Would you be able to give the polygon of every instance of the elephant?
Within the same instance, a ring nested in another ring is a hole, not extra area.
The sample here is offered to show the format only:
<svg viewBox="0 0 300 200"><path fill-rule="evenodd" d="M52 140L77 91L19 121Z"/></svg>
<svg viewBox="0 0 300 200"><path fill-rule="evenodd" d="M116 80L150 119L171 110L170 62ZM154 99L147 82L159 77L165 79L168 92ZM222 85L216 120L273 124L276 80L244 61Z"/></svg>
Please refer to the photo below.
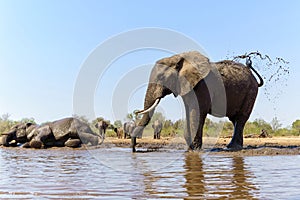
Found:
<svg viewBox="0 0 300 200"><path fill-rule="evenodd" d="M24 143L28 142L28 140L27 135L37 127L37 125L33 123L29 122L25 123L21 123L13 126L10 131L1 135L1 145L6 146L15 146L19 143Z"/></svg>
<svg viewBox="0 0 300 200"><path fill-rule="evenodd" d="M116 134L118 138L118 139L122 139L124 133L123 128L119 127L121 128L116 128L116 127L113 129Z"/></svg>
<svg viewBox="0 0 300 200"><path fill-rule="evenodd" d="M105 137L106 130L108 126L108 123L106 121L102 120L101 120L95 124L95 126L98 130L99 128L99 133L102 138L104 139Z"/></svg>
<svg viewBox="0 0 300 200"><path fill-rule="evenodd" d="M2 144L5 146L13 146L12 143L26 143L22 146L24 147L39 148L57 146L78 147L82 144L93 145L97 145L103 143L103 138L94 133L88 125L78 119L70 117L72 118L64 118L53 122L49 122L41 125L37 125L30 123L22 123L17 125L12 128L12 130L2 136Z"/></svg>
<svg viewBox="0 0 300 200"><path fill-rule="evenodd" d="M152 125L152 127L154 130L154 139L160 139L160 135L162 128L162 122L158 120L155 120Z"/></svg>
<svg viewBox="0 0 300 200"><path fill-rule="evenodd" d="M132 121L126 122L125 122L123 126L124 134L124 139L128 138L126 137L131 137L131 133L132 135L134 128L135 130L136 124L132 119ZM140 137L140 135L137 135L137 137Z"/></svg>
<svg viewBox="0 0 300 200"><path fill-rule="evenodd" d="M144 100L144 109L135 113L144 115L134 130L131 140L132 151L135 152L136 140L137 135L141 134L153 115L155 108L163 97L167 95L172 94L176 97L180 95L182 97L185 108L187 122L184 137L190 150L200 150L202 146L203 125L208 114L218 117L228 117L234 126L234 130L232 138L230 142L227 146L228 150L241 150L243 147L243 131L245 124L251 113L255 102L259 87L263 86L263 79L252 66L251 58L248 58L245 65L232 60L225 60L217 62L211 62L207 57L196 51L191 51L178 54L158 60L151 71L149 81ZM251 70L255 73L259 80L259 84L256 79Z"/></svg>

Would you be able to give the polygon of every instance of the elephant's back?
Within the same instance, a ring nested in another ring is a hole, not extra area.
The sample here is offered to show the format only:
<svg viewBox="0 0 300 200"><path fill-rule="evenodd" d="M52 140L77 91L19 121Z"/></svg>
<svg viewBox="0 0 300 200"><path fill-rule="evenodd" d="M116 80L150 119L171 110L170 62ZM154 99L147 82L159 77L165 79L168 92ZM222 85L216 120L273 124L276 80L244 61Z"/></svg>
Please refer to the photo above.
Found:
<svg viewBox="0 0 300 200"><path fill-rule="evenodd" d="M88 124L78 119L74 118L73 122L71 127L70 127L73 132L75 131L77 133L89 133L95 135L96 135L92 130Z"/></svg>
<svg viewBox="0 0 300 200"><path fill-rule="evenodd" d="M216 66L223 80L224 86L226 87L238 89L239 88L243 90L250 87L257 87L258 89L258 84L256 80L249 67L247 67L243 64L232 61L225 60L225 61L218 62L217 61Z"/></svg>
<svg viewBox="0 0 300 200"><path fill-rule="evenodd" d="M85 123L75 118L71 117L69 118L65 118L52 122L50 126L52 130L53 134L57 140L61 140L59 139L67 137L75 138L79 138L78 132L79 133L89 133L95 135L94 133L89 126Z"/></svg>
<svg viewBox="0 0 300 200"><path fill-rule="evenodd" d="M227 61L225 62L221 62L216 65L219 71L222 78L226 93L227 109L226 116L233 116L237 114L242 111L246 112L244 107L252 108L256 98L258 90L258 83L252 73L250 68L242 64L231 61Z"/></svg>
<svg viewBox="0 0 300 200"><path fill-rule="evenodd" d="M70 133L70 128L74 120L74 118L62 118L64 119L57 120L52 122L50 125L52 131L54 136L57 140L60 140L61 138L68 137Z"/></svg>
<svg viewBox="0 0 300 200"><path fill-rule="evenodd" d="M59 127L61 129L66 129L70 127L73 122L75 118L71 118L72 117L68 118L65 118L58 120L52 122L51 125L52 128L57 128Z"/></svg>

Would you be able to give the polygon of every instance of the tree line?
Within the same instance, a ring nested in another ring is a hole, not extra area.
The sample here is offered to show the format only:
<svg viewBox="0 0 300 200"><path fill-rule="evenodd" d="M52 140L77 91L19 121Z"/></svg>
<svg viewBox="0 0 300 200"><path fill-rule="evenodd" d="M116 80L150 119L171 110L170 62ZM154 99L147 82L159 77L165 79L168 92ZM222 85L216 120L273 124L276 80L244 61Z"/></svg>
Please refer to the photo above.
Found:
<svg viewBox="0 0 300 200"><path fill-rule="evenodd" d="M256 119L253 121L248 121L245 126L244 133L244 137L251 136L258 136L263 132L270 136L300 136L300 119L296 120L288 127L284 128L278 119L275 117L269 123L262 119ZM185 123L185 119L181 119L174 121L167 119L161 112L155 112L149 124L145 129L145 132L151 133L152 129L151 125L155 120L159 120L163 123L163 127L161 135L163 137L167 137L182 136L184 132ZM217 136L228 137L232 135L233 131L233 126L231 122L227 121L214 121L208 118L207 117L204 125L203 132L204 136ZM117 120L113 122L106 120L102 117L99 117L90 122L88 119L83 116L73 116L85 122L90 125L92 129L96 132L97 131L94 126L97 122L101 120L105 120L109 125L107 132L107 136L115 136L113 129L123 127L123 123L127 121L133 120L137 122L140 118L131 113L129 113L124 120ZM24 118L20 120L16 121L10 119L10 115L6 113L0 116L0 135L8 131L15 125L19 123L28 122L35 123L35 118Z"/></svg>

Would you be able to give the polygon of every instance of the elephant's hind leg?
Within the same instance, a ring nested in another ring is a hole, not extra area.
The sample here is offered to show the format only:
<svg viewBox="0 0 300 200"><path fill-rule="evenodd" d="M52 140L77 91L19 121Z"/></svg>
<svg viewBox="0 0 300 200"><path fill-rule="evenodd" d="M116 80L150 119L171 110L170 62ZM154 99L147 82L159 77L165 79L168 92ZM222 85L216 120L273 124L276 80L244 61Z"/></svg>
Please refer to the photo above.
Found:
<svg viewBox="0 0 300 200"><path fill-rule="evenodd" d="M237 117L236 119L232 121L234 126L234 131L233 136L231 141L227 146L228 149L233 150L241 150L243 147L243 130L245 125L248 118L246 117Z"/></svg>
<svg viewBox="0 0 300 200"><path fill-rule="evenodd" d="M237 115L230 118L234 126L234 131L233 136L231 142L226 146L231 150L241 150L243 147L243 133L244 127L252 111L255 101L257 93L257 88L253 88L251 89L250 89L247 95L244 100L242 107Z"/></svg>

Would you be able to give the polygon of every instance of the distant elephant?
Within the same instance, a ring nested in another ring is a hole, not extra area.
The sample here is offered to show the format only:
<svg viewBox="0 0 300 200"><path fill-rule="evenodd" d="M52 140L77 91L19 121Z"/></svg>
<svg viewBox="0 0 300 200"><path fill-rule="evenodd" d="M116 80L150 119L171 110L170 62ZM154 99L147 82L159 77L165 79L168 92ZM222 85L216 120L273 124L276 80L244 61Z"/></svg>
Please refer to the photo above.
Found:
<svg viewBox="0 0 300 200"><path fill-rule="evenodd" d="M124 133L124 139L128 138L126 137L131 137L131 133L132 135L134 128L135 130L136 125L134 121L129 121L131 122L125 122L123 127ZM137 137L140 137L140 135L137 135Z"/></svg>
<svg viewBox="0 0 300 200"><path fill-rule="evenodd" d="M124 133L123 128L119 127L121 128L116 128L115 126L114 131L116 134L118 138L118 139L122 139Z"/></svg>
<svg viewBox="0 0 300 200"><path fill-rule="evenodd" d="M142 118L132 134L132 150L135 151L136 137L141 134L153 115L155 108L163 97L173 93L176 98L179 94L182 98L185 106L187 125L185 135L185 139L190 149L193 150L201 149L202 144L203 124L208 113L214 116L221 117L227 116L234 126L234 131L232 139L227 148L234 150L239 150L243 148L243 129L252 111L258 91L258 87L263 86L263 80L253 67L250 59L247 60L247 66L236 62L227 60L214 63L209 61L209 59L196 51L191 51L164 58L156 62L152 70L144 102L144 109L135 113L143 114ZM261 82L257 82L251 71L252 69Z"/></svg>
<svg viewBox="0 0 300 200"><path fill-rule="evenodd" d="M108 128L108 123L106 121L102 120L98 122L97 122L95 126L99 131L100 136L104 139L105 137L107 126Z"/></svg>
<svg viewBox="0 0 300 200"><path fill-rule="evenodd" d="M161 121L159 120L155 120L152 125L152 127L154 130L154 139L160 139L160 134L162 129L162 125L163 126Z"/></svg>
<svg viewBox="0 0 300 200"><path fill-rule="evenodd" d="M5 146L11 146L11 142L15 139L16 143L25 143L24 147L40 148L45 147L59 146L78 147L82 144L97 145L101 143L103 139L93 132L89 126L83 122L78 119L74 118L66 118L55 121L43 124L39 126L29 123L22 123L17 125L12 128L12 130L2 136L2 144Z"/></svg>

